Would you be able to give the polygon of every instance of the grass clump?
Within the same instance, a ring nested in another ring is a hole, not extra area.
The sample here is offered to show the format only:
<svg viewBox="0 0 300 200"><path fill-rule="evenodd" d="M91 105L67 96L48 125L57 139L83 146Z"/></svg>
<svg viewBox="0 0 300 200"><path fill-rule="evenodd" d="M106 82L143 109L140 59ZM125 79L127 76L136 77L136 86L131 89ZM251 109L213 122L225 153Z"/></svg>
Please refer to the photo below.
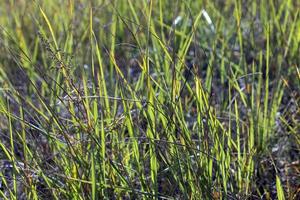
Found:
<svg viewBox="0 0 300 200"><path fill-rule="evenodd" d="M213 1L138 1L128 0L68 1L10 1L2 2L0 20L1 24L0 55L0 196L4 199L214 199L297 199L299 195L299 89L299 54L300 30L299 5L293 1Z"/></svg>

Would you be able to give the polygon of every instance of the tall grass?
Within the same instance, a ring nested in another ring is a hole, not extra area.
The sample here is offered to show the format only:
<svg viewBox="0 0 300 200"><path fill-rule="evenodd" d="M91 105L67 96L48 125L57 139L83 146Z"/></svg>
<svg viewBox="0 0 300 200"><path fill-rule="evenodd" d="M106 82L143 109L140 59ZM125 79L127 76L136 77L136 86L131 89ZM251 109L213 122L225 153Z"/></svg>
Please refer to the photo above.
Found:
<svg viewBox="0 0 300 200"><path fill-rule="evenodd" d="M192 1L140 1L126 0L68 1L3 1L0 10L1 33L0 74L0 196L4 199L231 199L263 198L268 199L291 199L299 197L299 178L296 173L299 168L299 64L300 20L297 2L291 1Z"/></svg>

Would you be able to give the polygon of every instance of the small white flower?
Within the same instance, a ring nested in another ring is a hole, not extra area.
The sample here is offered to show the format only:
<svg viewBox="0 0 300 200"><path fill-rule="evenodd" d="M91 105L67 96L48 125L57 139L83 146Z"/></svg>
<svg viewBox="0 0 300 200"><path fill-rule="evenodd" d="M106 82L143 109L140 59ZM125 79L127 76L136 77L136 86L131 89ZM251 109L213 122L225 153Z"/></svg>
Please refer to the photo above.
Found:
<svg viewBox="0 0 300 200"><path fill-rule="evenodd" d="M177 16L173 22L174 27L175 26L181 21L182 21L183 17L182 19L182 16Z"/></svg>

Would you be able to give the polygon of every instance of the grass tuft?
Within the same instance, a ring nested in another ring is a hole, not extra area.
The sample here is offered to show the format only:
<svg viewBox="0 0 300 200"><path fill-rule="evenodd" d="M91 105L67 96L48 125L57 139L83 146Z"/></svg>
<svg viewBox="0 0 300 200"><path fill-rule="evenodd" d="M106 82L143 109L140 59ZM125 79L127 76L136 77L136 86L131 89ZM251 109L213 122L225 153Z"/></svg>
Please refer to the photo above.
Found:
<svg viewBox="0 0 300 200"><path fill-rule="evenodd" d="M168 1L98 0L88 2L82 1L72 1L45 0L32 2L22 1L5 1L0 9L0 199L7 199L299 199L299 152L300 148L299 127L299 53L300 31L299 4L295 1L246 1L236 0L207 2L187 0Z"/></svg>

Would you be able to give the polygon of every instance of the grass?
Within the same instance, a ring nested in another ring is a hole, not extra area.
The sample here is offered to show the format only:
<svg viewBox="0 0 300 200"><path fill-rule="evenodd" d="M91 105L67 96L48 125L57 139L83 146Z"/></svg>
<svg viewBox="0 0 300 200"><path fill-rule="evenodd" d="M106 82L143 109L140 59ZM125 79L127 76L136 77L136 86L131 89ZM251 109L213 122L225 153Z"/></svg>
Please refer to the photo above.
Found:
<svg viewBox="0 0 300 200"><path fill-rule="evenodd" d="M300 29L299 4L295 1L196 1L189 0L167 1L102 0L92 1L12 1L1 1L0 13L0 85L0 198L5 199L259 199L299 199L299 151L300 147L299 128L299 59Z"/></svg>

